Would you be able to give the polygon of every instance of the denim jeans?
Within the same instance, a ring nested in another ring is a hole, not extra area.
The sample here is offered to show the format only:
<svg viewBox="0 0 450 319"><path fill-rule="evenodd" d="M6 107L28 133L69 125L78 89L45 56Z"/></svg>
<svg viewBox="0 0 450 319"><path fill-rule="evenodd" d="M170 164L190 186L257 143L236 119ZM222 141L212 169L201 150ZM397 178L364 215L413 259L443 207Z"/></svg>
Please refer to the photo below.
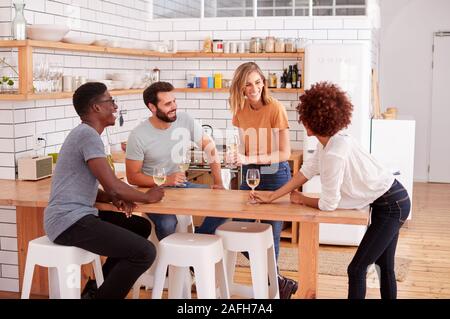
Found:
<svg viewBox="0 0 450 319"><path fill-rule="evenodd" d="M152 220L155 225L155 230L158 240L161 240L176 231L177 221L176 215L161 214L147 213L147 216ZM196 233L209 234L214 234L217 227L224 223L228 218L214 217L206 217L201 225L195 231ZM187 182L182 185L174 186L177 188L209 188L209 186L204 184L198 184Z"/></svg>
<svg viewBox="0 0 450 319"><path fill-rule="evenodd" d="M395 253L400 229L409 215L411 204L410 199L406 190L401 183L395 180L390 189L371 204L371 222L361 242L353 259L348 267L349 286L348 299L361 299L365 298L366 290L366 275L368 266L374 263L380 267L380 285L381 297L384 299L395 299L397 296L397 290L394 266Z"/></svg>
<svg viewBox="0 0 450 319"><path fill-rule="evenodd" d="M250 188L245 181L246 174L248 169L255 168L260 170L260 182L258 186L255 190L261 190L274 191L280 188L291 179L290 167L287 161L270 165L254 165L256 164L244 165L242 168L242 175L243 181L239 188L242 190L250 190ZM283 225L283 221L272 221L262 220L261 222L270 224L272 227L276 259L278 259L279 251L280 238ZM252 219L232 219L238 221L255 221Z"/></svg>

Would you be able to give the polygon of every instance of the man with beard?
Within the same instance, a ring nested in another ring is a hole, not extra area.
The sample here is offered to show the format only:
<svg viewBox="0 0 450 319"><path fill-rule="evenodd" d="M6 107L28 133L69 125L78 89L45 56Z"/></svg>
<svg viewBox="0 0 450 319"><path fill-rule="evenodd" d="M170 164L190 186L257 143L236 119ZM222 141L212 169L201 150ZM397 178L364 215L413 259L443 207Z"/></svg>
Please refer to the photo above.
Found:
<svg viewBox="0 0 450 319"><path fill-rule="evenodd" d="M185 173L180 171L179 166L180 159L190 148L191 142L196 143L207 155L210 164L212 176L214 181L213 188L222 189L223 185L221 177L220 163L214 142L211 137L204 133L200 124L188 114L183 112L177 113L177 106L175 97L173 93L174 87L169 82L155 82L143 92L144 103L152 113L151 117L139 125L131 132L127 142L126 169L128 183L142 187L155 187L154 174L155 168L164 168L166 175L166 181L162 186L190 188L207 188L207 185L195 184L186 181ZM177 224L176 215L156 214L149 213L148 216L155 224L156 237L160 240L175 232ZM218 226L225 222L226 218L207 217L196 231L198 233L213 234Z"/></svg>

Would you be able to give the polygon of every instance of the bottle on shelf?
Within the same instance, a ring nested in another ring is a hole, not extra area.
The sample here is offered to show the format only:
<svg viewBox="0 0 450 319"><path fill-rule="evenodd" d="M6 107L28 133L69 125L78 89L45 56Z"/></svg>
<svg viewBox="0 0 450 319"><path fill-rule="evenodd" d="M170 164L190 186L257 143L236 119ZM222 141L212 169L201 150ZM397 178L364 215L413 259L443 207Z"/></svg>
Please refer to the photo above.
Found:
<svg viewBox="0 0 450 319"><path fill-rule="evenodd" d="M291 87L292 89L292 65L289 65L289 68L286 79L286 88L290 89Z"/></svg>
<svg viewBox="0 0 450 319"><path fill-rule="evenodd" d="M27 23L24 15L24 11L25 3L21 2L18 2L13 4L15 9L15 16L11 24L11 33L13 40L25 40L26 38L26 27Z"/></svg>
<svg viewBox="0 0 450 319"><path fill-rule="evenodd" d="M298 74L297 79L297 88L302 88L302 73L301 64L299 63L297 67Z"/></svg>
<svg viewBox="0 0 450 319"><path fill-rule="evenodd" d="M296 63L293 67L292 74L291 82L292 88L297 88L298 71Z"/></svg>
<svg viewBox="0 0 450 319"><path fill-rule="evenodd" d="M281 83L280 88L286 88L286 86L288 75L287 69L285 68L281 77L280 81Z"/></svg>

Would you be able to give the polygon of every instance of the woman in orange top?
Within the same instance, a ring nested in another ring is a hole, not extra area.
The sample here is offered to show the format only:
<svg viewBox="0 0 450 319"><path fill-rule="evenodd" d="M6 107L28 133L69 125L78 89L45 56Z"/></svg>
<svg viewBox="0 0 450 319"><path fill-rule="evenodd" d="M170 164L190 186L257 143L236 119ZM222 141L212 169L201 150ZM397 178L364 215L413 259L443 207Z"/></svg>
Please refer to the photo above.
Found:
<svg viewBox="0 0 450 319"><path fill-rule="evenodd" d="M252 62L248 62L239 66L235 72L230 91L230 104L233 115L232 124L238 128L241 142L240 149L233 160L242 166L242 173L245 178L248 169L258 169L260 173L260 182L256 189L274 191L281 187L290 180L291 176L288 160L290 156L289 125L286 111L283 105L269 94L264 75L258 65ZM279 275L280 298L287 299L297 290L298 286L296 282L292 280ZM272 225L276 258L278 258L280 237L283 221L261 221ZM251 190L244 181L240 186L240 190Z"/></svg>

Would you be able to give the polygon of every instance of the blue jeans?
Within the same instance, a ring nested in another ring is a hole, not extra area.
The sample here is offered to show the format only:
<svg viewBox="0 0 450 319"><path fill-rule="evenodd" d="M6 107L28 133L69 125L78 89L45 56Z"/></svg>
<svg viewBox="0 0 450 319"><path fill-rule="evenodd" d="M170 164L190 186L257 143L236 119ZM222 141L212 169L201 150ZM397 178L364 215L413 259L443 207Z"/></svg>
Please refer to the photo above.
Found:
<svg viewBox="0 0 450 319"><path fill-rule="evenodd" d="M361 299L365 298L366 290L366 275L368 266L374 263L380 267L380 290L382 299L395 299L397 296L397 290L394 266L395 253L400 229L409 215L411 204L410 199L406 190L396 179L389 190L371 204L371 222L348 268L349 286L348 299Z"/></svg>
<svg viewBox="0 0 450 319"><path fill-rule="evenodd" d="M161 240L176 231L177 221L176 215L161 214L147 213L147 216L152 220L155 225L155 230L158 240ZM217 227L224 223L228 218L214 217L206 217L200 227L195 230L196 233L209 234L214 234ZM176 186L176 188L207 188L210 186L203 184L198 184L187 182L182 185Z"/></svg>
<svg viewBox="0 0 450 319"><path fill-rule="evenodd" d="M239 188L242 190L250 190L251 188L246 184L245 179L247 170L251 168L256 168L260 170L260 182L258 186L255 190L261 190L274 191L280 188L291 179L290 167L287 161L270 165L254 165L256 164L244 165L242 168L242 175L243 181ZM283 225L283 221L272 221L262 220L261 222L270 224L272 227L274 242L275 253L276 259L278 259L279 251L280 238ZM233 219L237 221L255 221L252 219Z"/></svg>

